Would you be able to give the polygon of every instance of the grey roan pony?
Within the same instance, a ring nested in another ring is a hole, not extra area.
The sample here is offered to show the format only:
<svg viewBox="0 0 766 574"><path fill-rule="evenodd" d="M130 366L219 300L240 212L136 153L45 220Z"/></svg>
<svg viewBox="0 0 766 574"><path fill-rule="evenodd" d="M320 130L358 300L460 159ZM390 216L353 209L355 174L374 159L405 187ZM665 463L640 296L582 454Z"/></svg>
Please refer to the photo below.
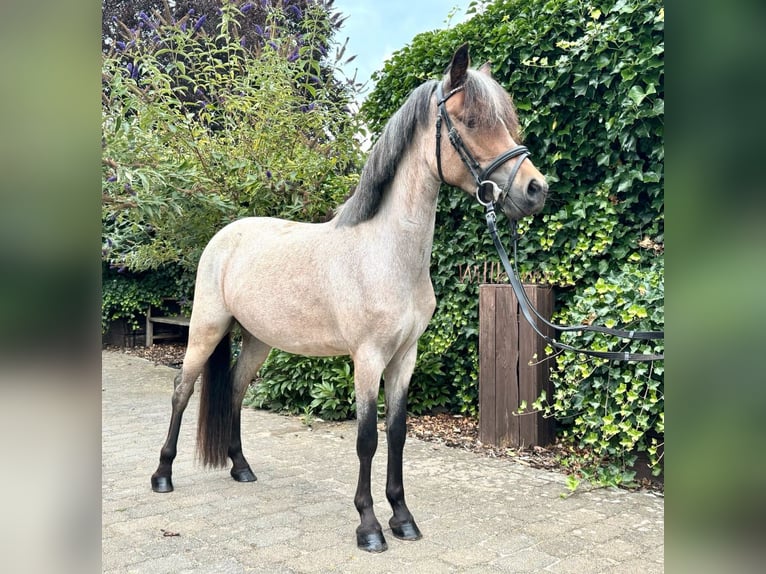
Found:
<svg viewBox="0 0 766 574"><path fill-rule="evenodd" d="M408 386L415 365L418 339L427 327L436 304L429 272L438 192L442 181L474 195L492 194L482 201L495 201L512 220L540 211L548 191L545 179L519 149L519 125L511 98L491 76L488 66L469 70L468 46L457 48L445 77L419 85L390 120L369 155L355 192L328 223L312 224L257 217L238 220L219 231L207 245L199 261L187 351L173 393L170 425L157 470L150 481L155 492L173 491L171 477L182 416L198 377L202 375L197 447L203 464L220 468L232 460L231 476L242 483L257 480L242 452L240 427L241 407L245 391L272 347L292 353L317 356L350 355L353 360L358 433L356 447L360 468L354 502L362 520L356 531L358 547L377 553L388 548L380 524L374 514L370 484L371 463L377 447L376 404L381 377L385 380L388 457L386 495L394 512L389 524L395 538L417 540L422 536L405 502L402 472ZM231 368L229 333L235 321L242 329L242 349L236 364Z"/></svg>

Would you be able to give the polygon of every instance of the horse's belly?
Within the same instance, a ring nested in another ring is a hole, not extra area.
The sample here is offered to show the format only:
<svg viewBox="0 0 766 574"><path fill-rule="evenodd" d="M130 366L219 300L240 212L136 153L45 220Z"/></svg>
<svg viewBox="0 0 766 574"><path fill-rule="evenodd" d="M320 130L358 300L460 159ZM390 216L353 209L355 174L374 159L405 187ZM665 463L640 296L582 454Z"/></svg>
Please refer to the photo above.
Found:
<svg viewBox="0 0 766 574"><path fill-rule="evenodd" d="M256 314L246 314L240 317L235 317L243 328L259 339L272 347L291 353L312 356L327 356L346 355L350 353L347 343L321 321L313 320L308 316L299 317L283 314L279 316L266 317Z"/></svg>

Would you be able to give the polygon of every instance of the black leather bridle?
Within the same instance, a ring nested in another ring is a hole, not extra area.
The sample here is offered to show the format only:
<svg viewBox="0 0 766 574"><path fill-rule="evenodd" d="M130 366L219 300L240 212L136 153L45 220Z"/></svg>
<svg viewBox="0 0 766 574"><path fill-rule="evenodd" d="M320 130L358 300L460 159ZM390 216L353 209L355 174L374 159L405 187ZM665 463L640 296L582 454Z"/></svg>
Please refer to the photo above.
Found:
<svg viewBox="0 0 766 574"><path fill-rule="evenodd" d="M511 159L517 158L500 196L508 193L523 161L530 156L529 150L524 146L518 145L502 153L494 159L483 169L468 149L451 121L445 104L448 99L463 89L463 85L453 89L444 97L441 82L436 87L436 94L438 110L436 124L436 154L438 174L442 182L447 183L444 178L441 165L441 126L444 121L450 142L474 179L477 187L476 198L483 206L495 202L495 188L499 187L488 178L499 167ZM492 192L489 199L485 199L481 194L489 187Z"/></svg>
<svg viewBox="0 0 766 574"><path fill-rule="evenodd" d="M495 203L497 185L488 178L496 169L509 160L517 158L505 185L499 197L508 193L521 165L531 155L525 146L518 145L504 152L490 162L483 170L463 142L448 114L445 103L452 96L463 89L463 85L453 89L445 96L440 82L436 89L436 94L438 110L436 124L436 156L438 173L442 182L447 183L444 179L441 164L441 127L444 122L449 140L475 181L477 201L485 207L487 227L514 292L523 315L535 332L554 348L572 351L599 358L623 361L652 361L664 359L664 354L597 351L578 348L562 343L542 332L537 323L537 319L551 329L562 332L583 331L593 331L625 339L638 340L664 339L664 331L628 331L608 328L596 325L584 325L562 326L551 323L541 316L528 299L518 276L518 271L515 265L517 240L515 223L512 219L514 255L514 266L510 262L508 256L499 238L496 224ZM482 197L482 192L489 187L492 192L488 200Z"/></svg>

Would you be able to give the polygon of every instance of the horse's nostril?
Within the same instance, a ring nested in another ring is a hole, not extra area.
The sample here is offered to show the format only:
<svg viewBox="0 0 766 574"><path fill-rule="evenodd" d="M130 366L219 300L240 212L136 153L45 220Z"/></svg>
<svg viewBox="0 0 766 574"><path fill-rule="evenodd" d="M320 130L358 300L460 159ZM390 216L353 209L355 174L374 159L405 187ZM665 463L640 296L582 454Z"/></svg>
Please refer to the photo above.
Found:
<svg viewBox="0 0 766 574"><path fill-rule="evenodd" d="M544 183L542 183L535 179L533 179L529 184L527 189L527 193L531 198L540 194L545 194L547 191L547 185Z"/></svg>

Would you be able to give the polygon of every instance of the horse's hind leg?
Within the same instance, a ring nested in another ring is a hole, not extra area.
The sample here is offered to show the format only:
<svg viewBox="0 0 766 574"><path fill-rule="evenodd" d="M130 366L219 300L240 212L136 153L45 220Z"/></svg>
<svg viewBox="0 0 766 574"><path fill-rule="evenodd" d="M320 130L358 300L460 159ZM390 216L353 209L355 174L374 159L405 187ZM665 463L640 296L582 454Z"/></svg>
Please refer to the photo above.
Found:
<svg viewBox="0 0 766 574"><path fill-rule="evenodd" d="M410 378L414 369L417 352L417 342L403 352L397 354L388 365L384 373L387 409L386 416L386 428L388 444L388 463L386 489L387 498L393 510L393 516L388 523L395 537L405 540L419 540L422 536L405 502L403 479L403 450L406 437L406 418L407 396Z"/></svg>
<svg viewBox="0 0 766 574"><path fill-rule="evenodd" d="M244 397L250 383L270 352L270 347L253 336L242 328L242 348L234 369L233 382L233 413L231 439L228 452L233 464L230 472L232 477L239 482L249 482L257 480L243 454L241 440L241 410Z"/></svg>
<svg viewBox="0 0 766 574"><path fill-rule="evenodd" d="M172 399L172 410L169 428L166 440L161 450L159 466L151 478L152 490L159 493L173 492L172 478L172 465L177 453L177 445L183 414L194 390L194 386L206 363L213 353L219 343L229 330L231 323L231 317L222 317L217 325L208 325L205 329L190 327L189 342L185 355L181 372L175 377Z"/></svg>

